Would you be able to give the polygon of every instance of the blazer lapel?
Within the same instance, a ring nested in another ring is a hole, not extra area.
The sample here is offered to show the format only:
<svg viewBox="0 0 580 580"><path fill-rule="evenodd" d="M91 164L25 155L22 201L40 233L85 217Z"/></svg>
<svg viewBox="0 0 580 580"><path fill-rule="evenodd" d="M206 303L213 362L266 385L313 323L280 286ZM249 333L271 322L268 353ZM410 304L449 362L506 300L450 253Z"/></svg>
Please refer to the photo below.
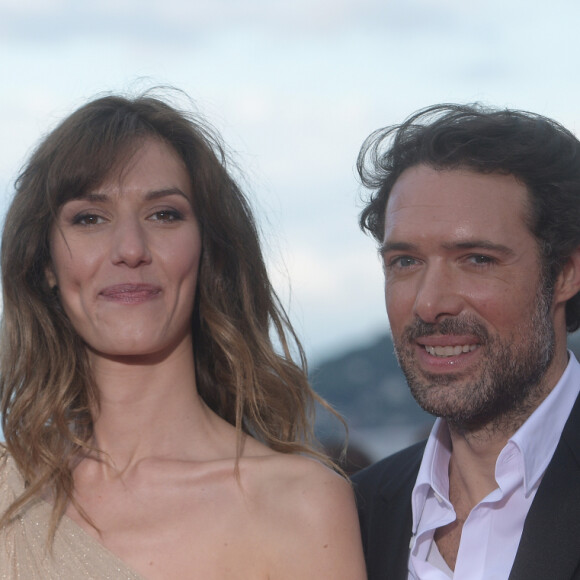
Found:
<svg viewBox="0 0 580 580"><path fill-rule="evenodd" d="M405 485L398 494L388 499L381 498L384 507L383 514L377 513L378 522L376 526L382 528L376 538L381 538L382 548L375 546L374 553L378 559L376 569L381 571L381 575L371 575L369 569L369 580L406 580L408 576L409 545L412 533L412 512L410 499L414 483L414 479L409 485Z"/></svg>
<svg viewBox="0 0 580 580"><path fill-rule="evenodd" d="M580 578L580 396L573 408L553 457L544 475L525 522L521 539L509 580L567 580Z"/></svg>
<svg viewBox="0 0 580 580"><path fill-rule="evenodd" d="M412 519L411 495L426 442L422 442L389 458L370 468L367 473L361 472L362 478L353 477L358 497L359 510L367 568L368 580L407 580L408 570L409 543L411 538Z"/></svg>

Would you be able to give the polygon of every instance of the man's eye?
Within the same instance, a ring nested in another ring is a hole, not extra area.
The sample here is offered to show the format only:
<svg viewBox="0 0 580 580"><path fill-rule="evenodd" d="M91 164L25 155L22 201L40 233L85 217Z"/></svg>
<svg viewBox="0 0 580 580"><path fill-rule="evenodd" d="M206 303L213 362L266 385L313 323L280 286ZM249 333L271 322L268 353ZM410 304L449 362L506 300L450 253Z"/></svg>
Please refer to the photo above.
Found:
<svg viewBox="0 0 580 580"><path fill-rule="evenodd" d="M470 257L470 261L475 264L478 265L485 265L489 264L494 263L495 260L492 257L484 255L473 255L471 256Z"/></svg>
<svg viewBox="0 0 580 580"><path fill-rule="evenodd" d="M417 259L407 256L400 256L395 258L394 258L388 262L387 267L390 268L394 268L405 269L413 266L417 264Z"/></svg>
<svg viewBox="0 0 580 580"><path fill-rule="evenodd" d="M418 262L413 258L409 258L408 256L404 256L401 258L397 258L397 265L401 266L401 268L408 268L409 266L413 266Z"/></svg>

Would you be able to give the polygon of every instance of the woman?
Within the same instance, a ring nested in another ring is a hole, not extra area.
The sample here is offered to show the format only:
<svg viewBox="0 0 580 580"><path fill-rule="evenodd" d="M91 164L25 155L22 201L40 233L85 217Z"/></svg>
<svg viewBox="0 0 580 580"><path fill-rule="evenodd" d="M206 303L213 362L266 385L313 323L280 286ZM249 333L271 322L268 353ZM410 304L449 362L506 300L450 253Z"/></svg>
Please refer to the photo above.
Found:
<svg viewBox="0 0 580 580"><path fill-rule="evenodd" d="M242 193L227 171L222 147L203 124L148 95L132 100L111 96L93 101L72 114L40 144L17 181L16 195L7 216L2 245L3 309L0 388L6 448L0 454L0 577L21 578L272 579L324 578L356 580L365 576L353 498L347 481L316 460L324 459L312 448L310 411L316 397L306 382L303 353L268 281L253 218ZM300 355L300 366L291 359L289 338Z"/></svg>

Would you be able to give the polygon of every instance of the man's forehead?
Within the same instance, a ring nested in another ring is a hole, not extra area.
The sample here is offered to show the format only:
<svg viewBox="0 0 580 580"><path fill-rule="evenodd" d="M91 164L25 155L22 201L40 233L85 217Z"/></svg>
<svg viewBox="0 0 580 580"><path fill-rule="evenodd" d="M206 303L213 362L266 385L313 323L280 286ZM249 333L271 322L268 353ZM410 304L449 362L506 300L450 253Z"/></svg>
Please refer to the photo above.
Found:
<svg viewBox="0 0 580 580"><path fill-rule="evenodd" d="M473 204L477 200L492 200L499 196L503 198L513 198L514 203L524 209L528 208L529 196L527 187L513 175L500 173L482 173L466 167L438 169L424 164L419 164L406 169L393 184L387 202L386 208L387 214L397 202L416 205L436 205L440 203L442 194L455 195L456 203Z"/></svg>
<svg viewBox="0 0 580 580"><path fill-rule="evenodd" d="M504 229L528 229L527 222L529 199L527 189L514 176L499 174L486 174L463 168L438 170L425 165L418 165L408 169L401 175L392 188L386 208L385 221L385 236L396 232L403 232L410 228L416 233L422 229L434 231L438 229L460 239L463 234L480 238L486 230L497 231Z"/></svg>

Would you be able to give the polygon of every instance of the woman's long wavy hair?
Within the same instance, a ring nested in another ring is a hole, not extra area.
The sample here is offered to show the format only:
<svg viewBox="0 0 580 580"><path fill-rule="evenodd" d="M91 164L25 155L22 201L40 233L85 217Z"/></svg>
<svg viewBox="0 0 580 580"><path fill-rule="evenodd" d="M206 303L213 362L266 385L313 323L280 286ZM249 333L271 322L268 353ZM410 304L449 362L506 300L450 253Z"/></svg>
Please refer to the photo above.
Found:
<svg viewBox="0 0 580 580"><path fill-rule="evenodd" d="M194 210L201 229L202 253L192 323L197 389L208 406L238 429L238 459L247 432L278 452L305 452L330 463L316 447L312 430L315 401L325 405L308 385L304 352L269 281L260 246L257 228L246 198L230 174L225 150L216 134L196 116L182 112L148 92L134 99L110 95L90 102L69 116L39 144L16 182L16 194L6 217L1 253L3 312L0 345L0 387L2 422L7 447L26 482L26 491L0 520L4 525L29 503L47 492L54 502L51 537L70 500L74 502L72 472L79 459L92 452L93 412L99 406L99 395L88 365L85 345L72 326L44 275L50 262L49 236L61 205L99 186L111 173L121 169L145 138L158 138L171 146L182 157L191 178Z"/></svg>

